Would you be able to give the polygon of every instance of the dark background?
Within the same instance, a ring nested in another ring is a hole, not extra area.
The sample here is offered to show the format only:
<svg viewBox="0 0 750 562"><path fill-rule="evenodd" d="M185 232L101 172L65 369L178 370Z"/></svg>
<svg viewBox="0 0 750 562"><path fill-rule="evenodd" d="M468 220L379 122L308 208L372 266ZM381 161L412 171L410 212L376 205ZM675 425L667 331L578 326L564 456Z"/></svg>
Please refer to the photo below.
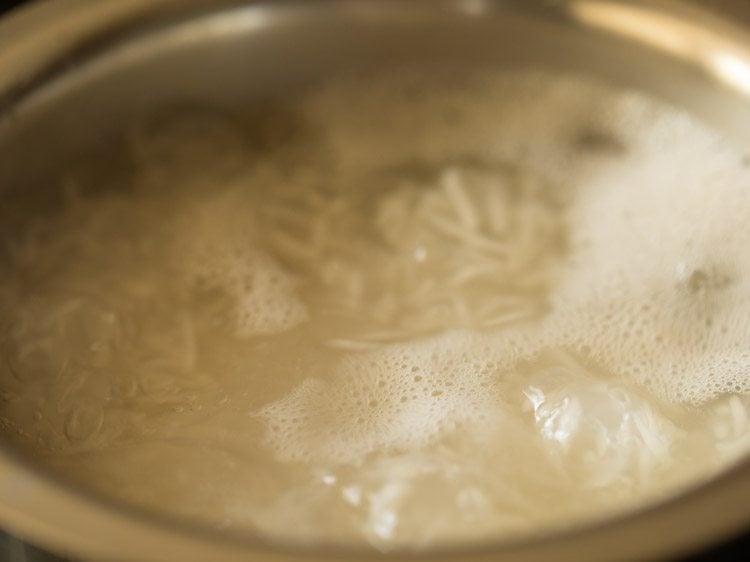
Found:
<svg viewBox="0 0 750 562"><path fill-rule="evenodd" d="M712 549L688 558L673 562L750 562L750 528L747 533ZM59 560L24 542L0 531L0 562L60 562ZM750 0L712 0L712 7L722 9L737 19L750 23ZM0 0L0 17L21 5L32 0ZM119 1L117 0L97 0L101 1Z"/></svg>
<svg viewBox="0 0 750 562"><path fill-rule="evenodd" d="M25 0L0 0L0 15L6 11L23 3Z"/></svg>

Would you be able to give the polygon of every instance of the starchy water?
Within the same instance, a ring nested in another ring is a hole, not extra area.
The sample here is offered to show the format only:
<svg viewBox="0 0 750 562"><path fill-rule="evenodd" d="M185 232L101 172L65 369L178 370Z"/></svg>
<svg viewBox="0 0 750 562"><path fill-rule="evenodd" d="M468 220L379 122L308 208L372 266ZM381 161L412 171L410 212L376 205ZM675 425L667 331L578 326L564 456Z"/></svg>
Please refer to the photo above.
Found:
<svg viewBox="0 0 750 562"><path fill-rule="evenodd" d="M414 548L513 537L574 525L659 500L715 474L748 452L750 404L750 169L743 151L684 112L636 93L543 71L411 71L338 79L254 111L232 114L204 107L158 116L133 125L114 149L128 172L117 175L88 161L60 176L61 205L32 215L21 228L2 227L0 297L0 422L6 437L47 465L103 493L151 509L283 540Z"/></svg>

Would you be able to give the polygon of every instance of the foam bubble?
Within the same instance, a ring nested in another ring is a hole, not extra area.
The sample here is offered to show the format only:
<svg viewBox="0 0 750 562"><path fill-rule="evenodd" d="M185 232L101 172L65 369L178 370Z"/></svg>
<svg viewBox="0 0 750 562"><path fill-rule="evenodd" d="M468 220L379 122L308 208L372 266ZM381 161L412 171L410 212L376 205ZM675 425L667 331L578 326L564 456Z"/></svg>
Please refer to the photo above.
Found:
<svg viewBox="0 0 750 562"><path fill-rule="evenodd" d="M308 379L282 399L263 408L259 413L269 429L269 442L283 459L320 462L357 463L373 452L415 450L427 445L441 434L465 425L495 427L506 416L499 403L497 374L501 359L493 359L497 354L477 354L478 341L464 333L456 333L418 343L388 346L380 350L344 358L329 380ZM506 361L513 355L508 345Z"/></svg>
<svg viewBox="0 0 750 562"><path fill-rule="evenodd" d="M704 402L723 392L750 392L750 368L744 348L750 334L745 312L750 304L750 257L746 251L745 226L750 218L750 172L741 166L735 150L682 114L660 113L655 117L645 101L625 95L618 106L621 135L628 138L631 148L627 158L591 176L570 214L572 255L553 297L553 311L545 324L546 337L560 344L577 347L611 371L648 388L663 397L678 402Z"/></svg>
<svg viewBox="0 0 750 562"><path fill-rule="evenodd" d="M256 221L252 207L234 191L214 199L198 201L186 215L184 230L180 230L177 237L180 254L186 258L179 266L193 283L198 283L202 288L219 289L228 294L233 300L232 308L237 334L242 337L265 334L273 334L286 331L305 321L308 317L307 308L298 295L295 280L280 264L267 253L259 249Z"/></svg>

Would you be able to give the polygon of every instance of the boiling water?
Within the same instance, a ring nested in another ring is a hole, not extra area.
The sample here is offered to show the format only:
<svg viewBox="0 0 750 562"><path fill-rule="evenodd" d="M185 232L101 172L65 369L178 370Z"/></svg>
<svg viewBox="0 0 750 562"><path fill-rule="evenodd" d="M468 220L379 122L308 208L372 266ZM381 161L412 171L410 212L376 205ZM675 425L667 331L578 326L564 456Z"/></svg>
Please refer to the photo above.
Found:
<svg viewBox="0 0 750 562"><path fill-rule="evenodd" d="M3 236L0 420L7 436L48 465L111 496L228 528L249 529L283 539L372 544L382 549L500 538L565 526L656 500L727 466L749 448L750 339L750 170L742 153L685 114L649 99L576 79L537 73L403 73L367 80L343 79L280 105L264 117L194 110L140 124L128 132L118 174L87 164L63 178L60 212L41 214Z"/></svg>

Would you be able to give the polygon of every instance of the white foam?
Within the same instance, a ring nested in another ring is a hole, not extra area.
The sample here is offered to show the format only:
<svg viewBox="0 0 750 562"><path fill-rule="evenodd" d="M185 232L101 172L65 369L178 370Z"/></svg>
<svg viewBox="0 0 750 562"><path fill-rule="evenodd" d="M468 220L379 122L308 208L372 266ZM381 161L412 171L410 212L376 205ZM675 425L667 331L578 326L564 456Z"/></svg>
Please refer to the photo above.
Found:
<svg viewBox="0 0 750 562"><path fill-rule="evenodd" d="M563 270L548 296L550 311L541 321L516 327L514 336L500 329L488 355L485 337L466 334L384 349L345 363L330 381L310 380L261 412L273 428L269 441L286 458L359 463L369 452L422 446L435 438L441 427L464 422L482 426L467 404L484 404L479 410L498 411L497 382L514 361L534 359L544 349L568 348L578 352L627 386L640 387L674 403L703 403L724 392L750 392L750 356L744 351L750 328L745 312L750 304L750 255L744 250L750 210L750 174L742 165L737 150L682 112L665 108L634 93L619 93L577 81L540 79L536 74L468 80L470 84L432 94L428 83L400 75L364 89L357 83L336 84L310 100L306 108L311 122L325 123L329 144L345 175L348 165L366 168L398 163L411 158L437 161L454 159L457 150L529 165L565 193L568 254ZM405 405L398 403L409 383L411 367L425 369L431 380L450 371L457 382L445 396L424 395ZM571 138L590 126L617 139L616 154L590 155L570 148ZM645 413L633 430L646 450L659 444L644 427L669 434L669 425ZM452 360L492 364L484 379L466 365L448 368L440 363ZM459 213L468 224L476 222L475 213ZM433 117L452 113L444 124ZM404 356L403 366L392 357Z"/></svg>
<svg viewBox="0 0 750 562"><path fill-rule="evenodd" d="M683 115L666 112L654 115L645 101L624 96L619 105L622 135L629 138L630 152L625 159L591 177L572 210L571 253L568 268L553 296L553 312L546 322L546 337L560 344L576 347L617 375L644 385L666 399L702 403L720 393L750 391L750 355L745 351L750 332L746 311L750 303L750 259L745 232L750 216L750 172L742 167L736 150Z"/></svg>
<svg viewBox="0 0 750 562"><path fill-rule="evenodd" d="M232 298L237 333L240 337L285 332L308 319L307 308L298 295L295 280L278 262L259 248L256 222L252 208L233 191L227 195L210 200L199 200L193 207L193 212L186 213L187 218L177 237L181 249L179 253L187 259L180 266L187 276L205 287L222 289Z"/></svg>
<svg viewBox="0 0 750 562"><path fill-rule="evenodd" d="M173 153L174 132L140 147L132 196L94 197L56 223L39 223L40 235L10 252L21 274L8 281L0 301L9 314L8 390L0 422L49 456L84 455L62 463L71 475L88 478L109 493L172 511L259 528L283 538L370 541L380 547L500 536L567 523L647 501L683 482L703 477L747 451L748 400L737 393L750 391L747 224L750 218L750 179L737 151L685 115L651 101L580 81L537 74L496 74L432 81L410 72L381 80L333 84L301 104L317 147L331 162L251 162L232 133L219 126L216 144L229 155L203 171L199 162L212 159L214 144L201 135ZM501 264L476 247L501 237L508 254L530 265L524 269ZM394 176L414 162L430 164L438 172L408 179L414 186L399 193ZM475 238L422 232L433 210L450 217L452 230ZM221 330L197 303L205 288L222 314ZM608 135L603 148L581 151L583 129ZM467 315L494 298L491 329ZM540 205L538 189L517 189L524 178L556 193L550 204ZM152 467L178 466L180 479L166 477ZM274 245L271 238L281 232L287 244ZM162 442L177 444L177 457ZM415 198L401 206L402 192ZM197 132L213 130L212 119Z"/></svg>
<svg viewBox="0 0 750 562"><path fill-rule="evenodd" d="M498 354L485 347L483 353L477 353L481 343L464 333L455 333L422 342L389 346L380 350L345 358L329 380L308 379L284 398L265 407L259 412L270 431L269 440L279 456L287 460L344 463L357 463L373 452L416 450L428 444L442 433L467 424L473 427L496 427L506 414L498 406L498 388L495 376L500 360ZM513 350L509 345L506 358L513 357Z"/></svg>

